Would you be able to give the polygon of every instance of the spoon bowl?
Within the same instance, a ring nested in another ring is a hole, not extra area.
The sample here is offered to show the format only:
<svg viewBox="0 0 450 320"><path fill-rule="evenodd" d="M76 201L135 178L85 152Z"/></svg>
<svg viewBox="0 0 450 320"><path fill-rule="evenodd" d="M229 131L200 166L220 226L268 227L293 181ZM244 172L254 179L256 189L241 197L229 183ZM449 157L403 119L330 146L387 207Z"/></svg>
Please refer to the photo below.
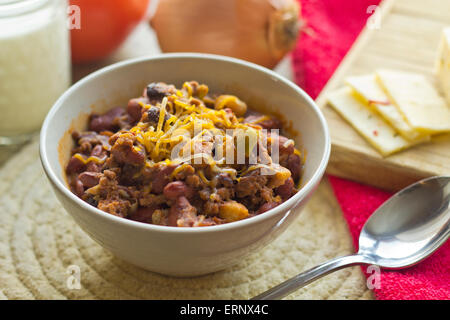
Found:
<svg viewBox="0 0 450 320"><path fill-rule="evenodd" d="M441 246L450 237L450 176L438 176L425 179L415 183L398 192L377 209L367 221L362 229L359 239L359 250L356 254L336 258L300 274L253 298L255 300L279 299L323 276L332 272L352 265L363 264L375 265L389 269L400 269L412 266L425 259Z"/></svg>
<svg viewBox="0 0 450 320"><path fill-rule="evenodd" d="M400 191L379 207L366 223L360 235L359 242L359 250L358 254L366 256L375 264L385 268L394 269L409 267L421 261L430 255L448 239L450 232L450 177L434 177L422 180Z"/></svg>

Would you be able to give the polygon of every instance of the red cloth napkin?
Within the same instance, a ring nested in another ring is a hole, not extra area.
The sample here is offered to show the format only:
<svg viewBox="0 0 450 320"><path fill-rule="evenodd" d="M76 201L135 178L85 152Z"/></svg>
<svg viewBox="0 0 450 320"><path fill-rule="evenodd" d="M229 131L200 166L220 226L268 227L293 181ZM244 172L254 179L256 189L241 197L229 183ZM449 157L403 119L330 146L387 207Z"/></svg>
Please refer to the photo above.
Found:
<svg viewBox="0 0 450 320"><path fill-rule="evenodd" d="M306 23L306 33L304 33L292 55L292 59L297 83L309 94L315 99L318 95L364 26L369 15L368 6L379 4L380 0L301 0L302 14ZM448 242L425 261L411 268L400 271L382 271L378 278L371 269L368 273L366 267L362 268L371 284L377 286L374 290L377 299L402 300L427 299L450 299L450 243ZM330 182L348 224L356 250L360 232L366 220L391 194L374 188L332 176L328 176Z"/></svg>

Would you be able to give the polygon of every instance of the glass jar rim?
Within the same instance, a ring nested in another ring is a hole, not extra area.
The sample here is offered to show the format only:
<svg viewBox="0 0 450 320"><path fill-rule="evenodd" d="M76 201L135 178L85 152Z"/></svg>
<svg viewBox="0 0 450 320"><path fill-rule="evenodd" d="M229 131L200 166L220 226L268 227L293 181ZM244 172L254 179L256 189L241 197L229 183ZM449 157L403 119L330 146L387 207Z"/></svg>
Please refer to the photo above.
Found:
<svg viewBox="0 0 450 320"><path fill-rule="evenodd" d="M11 17L20 15L38 10L51 1L52 0L0 0L0 18L5 17Z"/></svg>

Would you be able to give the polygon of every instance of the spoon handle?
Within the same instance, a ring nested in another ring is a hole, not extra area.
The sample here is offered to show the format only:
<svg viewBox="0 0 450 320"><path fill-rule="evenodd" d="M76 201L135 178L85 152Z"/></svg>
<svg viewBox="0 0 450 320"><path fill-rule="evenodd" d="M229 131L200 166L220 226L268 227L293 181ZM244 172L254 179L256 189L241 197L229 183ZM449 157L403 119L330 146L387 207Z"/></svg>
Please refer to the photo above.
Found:
<svg viewBox="0 0 450 320"><path fill-rule="evenodd" d="M281 299L289 294L319 278L339 269L354 265L365 263L369 263L366 258L357 254L351 255L336 258L317 266L294 277L274 287L251 299L252 300L272 300Z"/></svg>

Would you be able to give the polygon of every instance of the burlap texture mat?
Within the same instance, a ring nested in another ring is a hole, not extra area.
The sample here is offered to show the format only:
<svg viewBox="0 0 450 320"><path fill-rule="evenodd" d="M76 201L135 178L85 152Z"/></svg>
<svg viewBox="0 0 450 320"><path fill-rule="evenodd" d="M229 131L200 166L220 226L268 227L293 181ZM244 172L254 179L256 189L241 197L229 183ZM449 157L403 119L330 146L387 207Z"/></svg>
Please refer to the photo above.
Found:
<svg viewBox="0 0 450 320"><path fill-rule="evenodd" d="M0 299L247 299L307 269L336 256L347 254L353 251L351 240L340 210L326 179L322 183L304 211L282 236L268 246L227 270L196 278L171 278L143 270L118 259L89 238L76 224L60 205L53 193L41 166L38 154L38 144L36 140L16 154L0 169ZM338 271L311 284L290 295L287 299L373 299L373 293L367 289L364 277L359 266Z"/></svg>

